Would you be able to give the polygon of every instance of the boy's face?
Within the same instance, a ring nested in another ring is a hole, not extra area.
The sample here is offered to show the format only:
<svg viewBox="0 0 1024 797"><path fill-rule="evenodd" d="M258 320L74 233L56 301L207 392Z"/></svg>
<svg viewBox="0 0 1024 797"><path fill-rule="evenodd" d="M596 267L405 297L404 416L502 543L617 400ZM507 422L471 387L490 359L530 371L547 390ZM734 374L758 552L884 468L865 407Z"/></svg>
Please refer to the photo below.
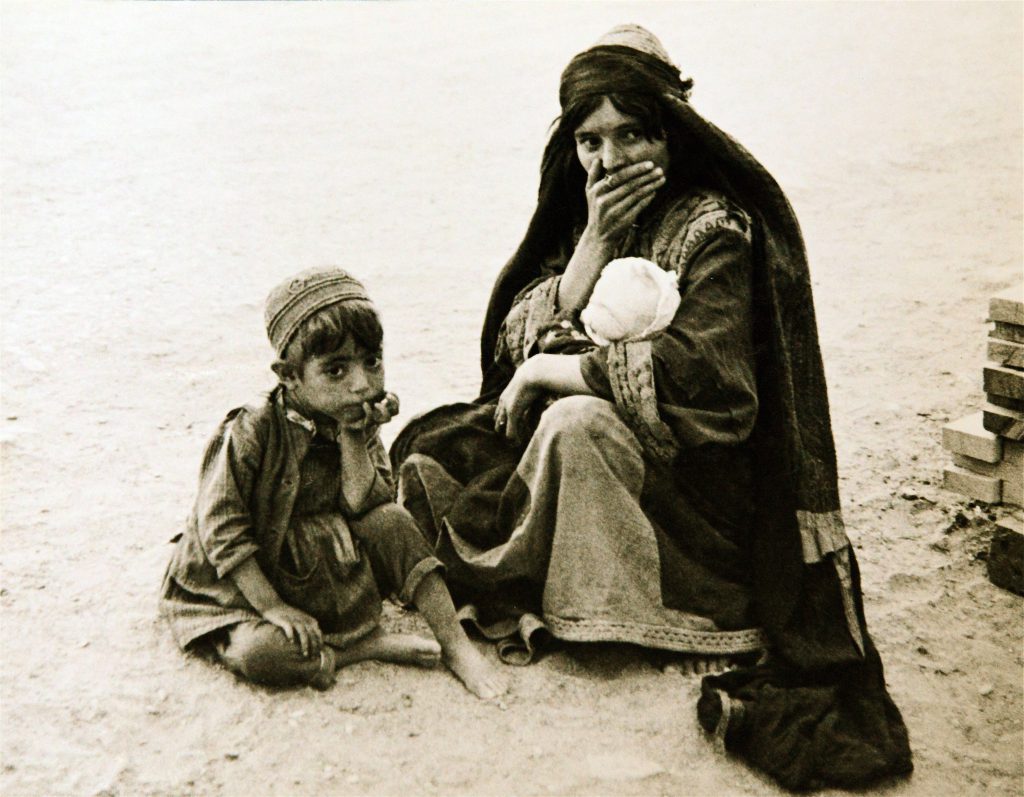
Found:
<svg viewBox="0 0 1024 797"><path fill-rule="evenodd" d="M337 351L309 358L304 364L301 373L293 373L283 379L293 399L305 410L322 414L342 423L350 423L363 417L363 402L377 400L384 392L384 375L381 351L367 351L349 338Z"/></svg>

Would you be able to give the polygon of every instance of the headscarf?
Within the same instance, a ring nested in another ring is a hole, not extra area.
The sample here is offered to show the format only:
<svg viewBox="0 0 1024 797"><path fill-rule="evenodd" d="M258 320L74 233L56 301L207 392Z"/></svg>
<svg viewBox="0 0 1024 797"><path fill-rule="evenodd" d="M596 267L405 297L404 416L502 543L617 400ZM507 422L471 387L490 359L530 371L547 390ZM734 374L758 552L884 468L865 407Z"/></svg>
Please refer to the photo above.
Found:
<svg viewBox="0 0 1024 797"><path fill-rule="evenodd" d="M773 662L705 679L699 712L702 725L721 734L726 745L792 788L862 785L883 776L908 773L912 767L905 725L885 690L881 662L865 628L858 571L840 511L835 451L805 248L794 211L777 182L743 146L697 113L688 101L692 81L683 79L654 35L636 26L621 26L572 60L562 74L559 95L563 112L587 96L632 93L660 98L667 136L681 136L714 184L703 186L724 192L753 218L753 284L759 413L751 440L758 474L758 528L752 536L752 586L759 619L770 639ZM556 128L545 150L537 206L523 241L499 275L493 289L481 338L482 396L495 395L511 376L493 363L497 333L517 294L539 276L540 264L557 253L571 234L582 182L569 184L566 144ZM746 729L740 734L729 722L729 705L746 705ZM819 750L829 746L845 761L822 760Z"/></svg>

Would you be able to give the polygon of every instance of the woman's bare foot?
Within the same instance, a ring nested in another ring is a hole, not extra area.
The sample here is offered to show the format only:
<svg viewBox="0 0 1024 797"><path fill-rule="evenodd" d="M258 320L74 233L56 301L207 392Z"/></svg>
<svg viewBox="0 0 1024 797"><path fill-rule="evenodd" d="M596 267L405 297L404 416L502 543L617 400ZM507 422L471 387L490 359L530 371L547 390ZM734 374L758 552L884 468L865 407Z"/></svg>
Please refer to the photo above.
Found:
<svg viewBox="0 0 1024 797"><path fill-rule="evenodd" d="M444 652L443 660L446 665L463 683L468 690L481 699L490 700L505 694L508 689L508 682L504 675L494 668L491 664L466 636L461 639L454 641Z"/></svg>
<svg viewBox="0 0 1024 797"><path fill-rule="evenodd" d="M727 656L710 656L691 654L674 661L665 666L664 671L669 672L675 671L685 676L699 676L722 673L736 665L733 659Z"/></svg>
<svg viewBox="0 0 1024 797"><path fill-rule="evenodd" d="M377 628L368 635L345 647L335 649L335 657L338 669L360 661L375 660L414 665L429 668L436 666L441 660L441 649L437 641L413 635L386 633L382 628ZM325 641L330 642L329 635Z"/></svg>

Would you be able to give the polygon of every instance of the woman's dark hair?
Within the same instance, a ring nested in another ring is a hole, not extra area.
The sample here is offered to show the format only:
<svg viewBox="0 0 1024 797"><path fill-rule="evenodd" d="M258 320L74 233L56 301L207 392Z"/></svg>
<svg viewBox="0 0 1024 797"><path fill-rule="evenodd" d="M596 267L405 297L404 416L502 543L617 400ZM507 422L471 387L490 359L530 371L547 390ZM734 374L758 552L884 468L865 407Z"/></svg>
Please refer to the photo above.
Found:
<svg viewBox="0 0 1024 797"><path fill-rule="evenodd" d="M636 119L647 140L667 140L670 158L668 187L671 193L695 186L727 192L727 186L717 177L710 165L695 156L700 150L677 125L670 123L672 118L665 100L654 94L630 92L585 95L568 105L554 122L541 167L542 177L541 194L551 191L553 195L561 197L571 220L570 230L586 222L586 199L585 195L586 173L579 162L576 151L575 131L607 98L618 112Z"/></svg>

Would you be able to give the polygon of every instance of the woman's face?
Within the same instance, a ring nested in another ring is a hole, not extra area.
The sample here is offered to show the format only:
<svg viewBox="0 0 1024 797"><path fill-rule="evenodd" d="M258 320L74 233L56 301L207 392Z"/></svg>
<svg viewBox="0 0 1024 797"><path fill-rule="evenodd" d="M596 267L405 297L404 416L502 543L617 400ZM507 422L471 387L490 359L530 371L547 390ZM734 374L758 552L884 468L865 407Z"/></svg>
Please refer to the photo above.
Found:
<svg viewBox="0 0 1024 797"><path fill-rule="evenodd" d="M650 160L667 174L670 160L667 142L664 137L651 140L645 138L642 125L635 117L621 113L606 96L600 106L587 117L574 132L578 160L587 172L596 159L600 159L602 168L599 178L632 164Z"/></svg>

